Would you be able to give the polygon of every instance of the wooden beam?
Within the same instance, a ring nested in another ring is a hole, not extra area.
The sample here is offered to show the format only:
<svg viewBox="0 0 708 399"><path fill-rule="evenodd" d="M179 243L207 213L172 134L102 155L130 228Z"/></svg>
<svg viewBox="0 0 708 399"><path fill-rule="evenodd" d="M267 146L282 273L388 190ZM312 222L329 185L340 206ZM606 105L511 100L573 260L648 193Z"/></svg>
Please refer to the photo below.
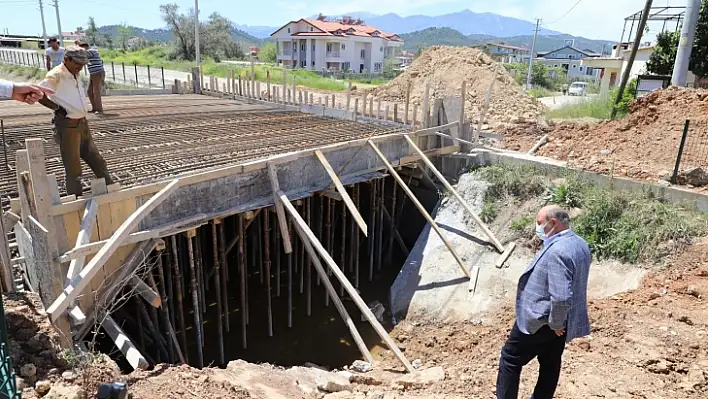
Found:
<svg viewBox="0 0 708 399"><path fill-rule="evenodd" d="M8 233L9 229L5 227L8 226L5 222L4 218L0 218L0 257L2 284L2 291L6 293L13 292L16 290L12 270L12 264L11 255L8 242Z"/></svg>
<svg viewBox="0 0 708 399"><path fill-rule="evenodd" d="M385 156L373 142L369 142L371 147L401 187L431 226L449 250L465 275L470 278L470 274L463 262L450 243L444 236L442 232L425 208L419 201L414 194L398 174L395 169L390 163Z"/></svg>
<svg viewBox="0 0 708 399"><path fill-rule="evenodd" d="M32 214L30 203L32 200L31 190L27 190L28 187L25 182L24 175L29 173L29 158L26 150L18 150L16 153L16 164L17 184L19 196L20 215L25 223L28 217Z"/></svg>
<svg viewBox="0 0 708 399"><path fill-rule="evenodd" d="M161 300L160 295L156 292L147 284L141 279L137 276L132 276L128 283L135 289L136 293L145 299L152 307L157 308L161 307Z"/></svg>
<svg viewBox="0 0 708 399"><path fill-rule="evenodd" d="M97 202L94 200L89 200L86 205L79 231L74 248L74 250L83 245L87 244L90 240L95 222L98 206ZM85 260L85 256L82 256L75 259L71 260L67 274L67 284L77 275L78 275L83 268Z"/></svg>
<svg viewBox="0 0 708 399"><path fill-rule="evenodd" d="M66 310L69 305L88 284L98 271L119 247L121 242L125 240L142 219L148 215L151 211L166 199L179 187L179 180L173 180L169 185L155 195L132 214L115 232L111 238L97 254L93 257L91 261L70 284L66 287L62 293L47 310L51 320L55 320Z"/></svg>
<svg viewBox="0 0 708 399"><path fill-rule="evenodd" d="M316 149L315 154L322 165L332 180L336 188L360 229L363 232L364 236L368 236L368 229L366 224L340 180L327 160L322 152Z"/></svg>
<svg viewBox="0 0 708 399"><path fill-rule="evenodd" d="M324 190L320 192L320 194L334 200L338 201L342 201L343 197L336 191L330 190Z"/></svg>
<svg viewBox="0 0 708 399"><path fill-rule="evenodd" d="M428 150L423 151L427 157L435 156L444 155L460 151L460 145L453 145L455 146L450 146ZM422 159L418 153L403 157L399 161L399 166L405 165L410 163L414 163Z"/></svg>
<svg viewBox="0 0 708 399"><path fill-rule="evenodd" d="M139 369L143 370L148 368L149 364L144 357L127 336L110 315L103 320L102 326L114 342L117 348L119 349L133 369L137 370Z"/></svg>
<svg viewBox="0 0 708 399"><path fill-rule="evenodd" d="M422 160L437 178L475 221L478 224L490 241L500 253L504 252L504 249L501 243L488 227L470 207L453 187L435 167L432 162L428 159L420 148L418 148L410 137L404 136L412 149L420 155Z"/></svg>
<svg viewBox="0 0 708 399"><path fill-rule="evenodd" d="M346 324L356 344L366 361L373 365L374 361L373 357L368 349L356 327L355 323L348 313L330 280L317 254L304 231L296 223L295 227L309 255L312 262L320 277L320 281L324 284L329 296Z"/></svg>
<svg viewBox="0 0 708 399"><path fill-rule="evenodd" d="M378 321L369 308L349 281L343 272L318 240L315 235L296 210L284 193L281 190L278 194L291 217L295 221L296 227L301 234L303 242L308 243L314 247L333 273L344 287L352 299L380 337L409 372L414 372L415 370L383 327Z"/></svg>
<svg viewBox="0 0 708 399"><path fill-rule="evenodd" d="M279 183L277 175L277 171L275 167L272 163L267 163L269 176L273 193L275 206L276 208L278 221L281 233L283 247L286 254L290 254L292 250L291 242L288 230L287 221L283 205L277 195L278 191L280 191Z"/></svg>
<svg viewBox="0 0 708 399"><path fill-rule="evenodd" d="M15 213L11 211L6 211L4 214L4 222L6 226L14 226L17 222L21 221L21 220L20 216Z"/></svg>
<svg viewBox="0 0 708 399"><path fill-rule="evenodd" d="M420 129L408 134L415 136L425 136L435 134L442 131L451 129L452 128L459 127L459 121L455 121L442 125L428 128Z"/></svg>

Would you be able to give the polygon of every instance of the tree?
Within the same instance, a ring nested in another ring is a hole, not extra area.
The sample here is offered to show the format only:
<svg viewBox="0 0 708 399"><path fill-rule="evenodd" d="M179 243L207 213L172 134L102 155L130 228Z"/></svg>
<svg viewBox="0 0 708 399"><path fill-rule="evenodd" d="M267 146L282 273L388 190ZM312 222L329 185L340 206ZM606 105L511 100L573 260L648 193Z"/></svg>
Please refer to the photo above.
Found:
<svg viewBox="0 0 708 399"><path fill-rule="evenodd" d="M346 25L363 25L364 21L362 19L358 18L353 18L355 17L345 15L341 17L338 21L340 23Z"/></svg>
<svg viewBox="0 0 708 399"><path fill-rule="evenodd" d="M258 57L260 61L271 63L275 63L277 58L277 51L275 43L271 42L268 42L260 49Z"/></svg>
<svg viewBox="0 0 708 399"><path fill-rule="evenodd" d="M103 45L106 43L101 43L103 38L100 34L96 25L94 18L90 16L87 21L86 38L89 43L95 45Z"/></svg>
<svg viewBox="0 0 708 399"><path fill-rule="evenodd" d="M129 40L133 35L133 28L128 26L125 23L118 27L117 34L117 39L120 45L123 50L128 50L128 45Z"/></svg>
<svg viewBox="0 0 708 399"><path fill-rule="evenodd" d="M702 77L708 76L708 0L703 0L701 4L698 21L694 36L694 40L689 69L696 75Z"/></svg>
<svg viewBox="0 0 708 399"><path fill-rule="evenodd" d="M679 40L680 36L679 32L664 31L657 35L657 44L649 59L646 64L646 68L648 73L660 75L671 75L673 70Z"/></svg>
<svg viewBox="0 0 708 399"><path fill-rule="evenodd" d="M82 26L78 26L75 31L78 35L79 34L84 32L84 30Z"/></svg>
<svg viewBox="0 0 708 399"><path fill-rule="evenodd" d="M321 13L319 13L316 19L319 21L327 21L328 18L329 17Z"/></svg>

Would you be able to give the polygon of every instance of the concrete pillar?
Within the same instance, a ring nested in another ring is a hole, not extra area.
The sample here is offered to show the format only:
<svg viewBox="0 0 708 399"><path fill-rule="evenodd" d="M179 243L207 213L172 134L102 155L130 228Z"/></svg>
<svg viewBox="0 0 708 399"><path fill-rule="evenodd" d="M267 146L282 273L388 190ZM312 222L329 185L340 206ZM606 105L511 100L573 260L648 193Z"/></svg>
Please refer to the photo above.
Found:
<svg viewBox="0 0 708 399"><path fill-rule="evenodd" d="M612 71L606 68L603 73L600 84L600 91L599 96L602 98L607 98L609 97L610 81L611 73Z"/></svg>
<svg viewBox="0 0 708 399"><path fill-rule="evenodd" d="M313 39L306 39L306 68L304 68L309 70L312 69L312 47Z"/></svg>

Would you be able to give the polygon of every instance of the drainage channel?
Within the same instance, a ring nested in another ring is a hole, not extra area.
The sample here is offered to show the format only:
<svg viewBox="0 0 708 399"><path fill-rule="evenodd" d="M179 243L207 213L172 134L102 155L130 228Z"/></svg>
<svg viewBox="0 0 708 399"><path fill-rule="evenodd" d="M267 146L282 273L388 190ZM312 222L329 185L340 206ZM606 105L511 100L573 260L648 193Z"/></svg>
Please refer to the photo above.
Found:
<svg viewBox="0 0 708 399"><path fill-rule="evenodd" d="M176 340L187 363L193 366L225 366L230 360L241 359L255 363L263 362L285 366L301 365L308 362L332 368L350 364L362 355L321 281L299 237L291 225L292 254L284 252L275 209L263 208L209 223L191 232L164 238L165 250L152 252L140 273L142 279L165 299L159 308L153 307L141 296L125 291L121 305L113 309L112 316L149 363L180 363ZM389 289L426 222L391 176L347 186L348 192L368 226L368 237L363 234L342 200L334 193L321 193L293 202L300 214L385 327L392 328L389 301ZM387 349L369 323L361 319L361 313L333 275L329 277L370 352L375 353ZM106 334L95 334L96 350L111 354L123 370L130 371L131 367ZM431 211L438 199L437 192L423 188L412 177L407 179L419 200ZM239 240L241 228L245 239ZM245 270L242 282L241 267Z"/></svg>

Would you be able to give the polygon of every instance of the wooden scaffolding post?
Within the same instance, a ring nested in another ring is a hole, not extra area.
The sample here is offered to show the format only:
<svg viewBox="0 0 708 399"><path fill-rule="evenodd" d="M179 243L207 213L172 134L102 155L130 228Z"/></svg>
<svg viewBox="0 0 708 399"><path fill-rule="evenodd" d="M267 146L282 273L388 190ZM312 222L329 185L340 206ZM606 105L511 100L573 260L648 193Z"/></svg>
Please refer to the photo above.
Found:
<svg viewBox="0 0 708 399"><path fill-rule="evenodd" d="M352 84L350 80L348 83L347 95L346 96L346 106L345 110L348 111L349 111L350 107L351 96Z"/></svg>
<svg viewBox="0 0 708 399"><path fill-rule="evenodd" d="M423 101L422 108L422 112L423 114L421 120L421 125L425 128L429 128L429 116L430 112L429 101L429 95L430 87L428 83L425 84Z"/></svg>
<svg viewBox="0 0 708 399"><path fill-rule="evenodd" d="M466 268L462 260L456 252L449 241L445 238L440 229L434 220L407 185L405 183L385 156L379 149L374 142L369 141L369 144L397 182L418 209L434 230L449 250L464 273L469 279L470 273Z"/></svg>
<svg viewBox="0 0 708 399"><path fill-rule="evenodd" d="M366 237L368 233L366 223L361 216L349 195L336 174L322 152L316 149L315 154L322 165L334 183L337 190L342 197L344 202L359 226Z"/></svg>
<svg viewBox="0 0 708 399"><path fill-rule="evenodd" d="M410 80L407 85L406 90L404 110L404 116L403 123L408 126L409 119L409 115L410 95L410 87L411 85Z"/></svg>
<svg viewBox="0 0 708 399"><path fill-rule="evenodd" d="M318 261L317 252L329 267L329 268L345 288L360 310L381 338L409 372L413 372L414 368L402 353L396 344L391 338L352 285L336 263L323 247L312 231L292 205L284 193L280 190L279 195L291 217L295 222L295 226L298 232L301 236L302 241L316 266L336 306L338 297L334 289L321 266ZM360 351L368 353L368 349L364 347ZM370 356L363 353L366 358L371 360Z"/></svg>
<svg viewBox="0 0 708 399"><path fill-rule="evenodd" d="M220 263L221 257L219 251L217 231L217 224L221 225L215 219L211 225L213 258L214 270L214 283L216 291L217 313L217 326L218 334L217 332L219 352L219 360L221 364L225 364L224 341L223 332L224 334L223 319L222 292Z"/></svg>

